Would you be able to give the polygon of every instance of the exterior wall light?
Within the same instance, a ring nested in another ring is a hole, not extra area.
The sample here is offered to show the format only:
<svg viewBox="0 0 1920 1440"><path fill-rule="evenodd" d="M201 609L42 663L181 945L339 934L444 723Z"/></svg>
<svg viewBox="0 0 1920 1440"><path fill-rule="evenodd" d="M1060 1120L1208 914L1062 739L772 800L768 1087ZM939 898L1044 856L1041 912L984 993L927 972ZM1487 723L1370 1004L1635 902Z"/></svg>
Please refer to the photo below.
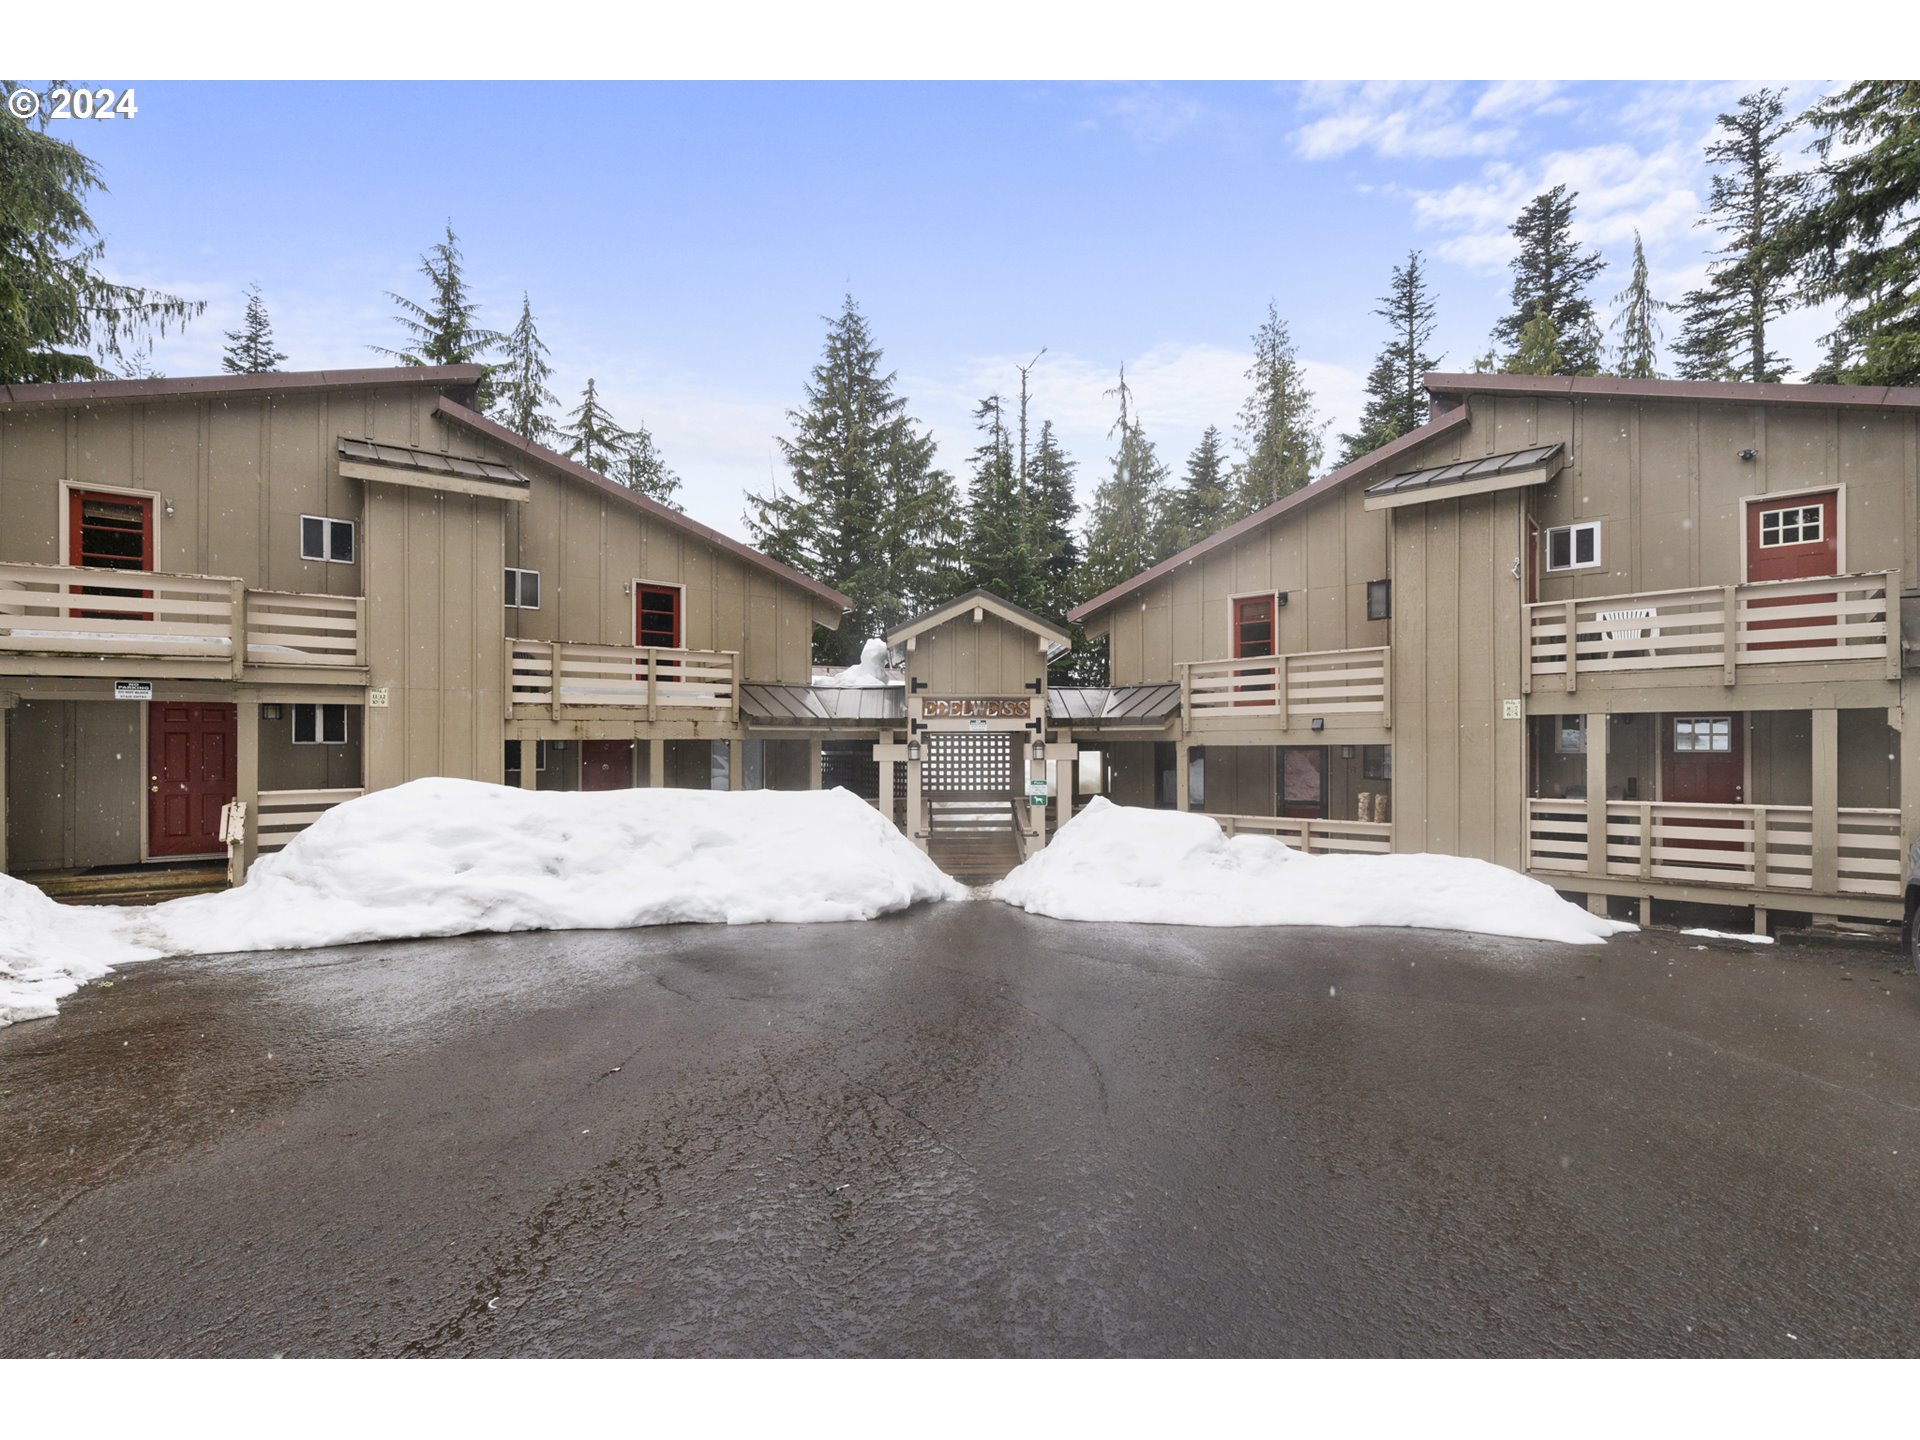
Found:
<svg viewBox="0 0 1920 1440"><path fill-rule="evenodd" d="M1046 757L1046 746L1044 740L1036 740L1033 745L1033 758L1037 761L1044 761Z"/></svg>
<svg viewBox="0 0 1920 1440"><path fill-rule="evenodd" d="M920 745L917 739L910 739L907 745L907 759L909 763L918 763L920 759Z"/></svg>

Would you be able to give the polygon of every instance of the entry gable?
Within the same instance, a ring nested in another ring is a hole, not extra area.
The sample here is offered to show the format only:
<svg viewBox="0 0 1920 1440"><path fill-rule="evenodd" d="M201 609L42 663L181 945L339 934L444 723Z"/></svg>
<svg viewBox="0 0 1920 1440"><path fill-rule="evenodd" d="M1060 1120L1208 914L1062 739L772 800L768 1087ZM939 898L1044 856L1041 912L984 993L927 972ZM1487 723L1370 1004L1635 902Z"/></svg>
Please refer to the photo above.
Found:
<svg viewBox="0 0 1920 1440"><path fill-rule="evenodd" d="M944 604L903 622L885 636L890 649L906 645L924 633L957 620L978 623L990 614L1036 637L1036 648L1071 645L1070 635L1061 627L1030 611L983 588L977 588Z"/></svg>

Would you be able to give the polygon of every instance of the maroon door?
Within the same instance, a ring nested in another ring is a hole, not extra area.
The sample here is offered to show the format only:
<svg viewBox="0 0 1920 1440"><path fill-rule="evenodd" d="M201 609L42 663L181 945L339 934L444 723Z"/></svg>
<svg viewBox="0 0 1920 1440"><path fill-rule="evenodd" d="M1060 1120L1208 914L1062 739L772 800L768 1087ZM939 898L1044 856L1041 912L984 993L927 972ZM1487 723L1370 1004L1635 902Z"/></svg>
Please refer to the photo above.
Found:
<svg viewBox="0 0 1920 1440"><path fill-rule="evenodd" d="M150 499L73 490L69 492L69 564L74 567L149 572L153 567L152 503ZM140 621L152 619L150 615L117 611L74 611L76 617ZM127 596L131 593L124 588L76 587L73 593Z"/></svg>
<svg viewBox="0 0 1920 1440"><path fill-rule="evenodd" d="M1826 492L1783 501L1751 500L1747 506L1747 581L1752 582L1827 577L1838 573L1837 520L1837 492ZM1772 598L1748 595L1745 602L1753 609L1816 604L1835 600L1833 593ZM1750 622L1753 630L1831 626L1837 622L1833 615ZM1832 645L1836 642L1802 637L1785 641L1752 643L1753 650L1790 649Z"/></svg>
<svg viewBox="0 0 1920 1440"><path fill-rule="evenodd" d="M1233 658L1265 658L1274 656L1276 647L1275 596L1267 595L1242 598L1234 601L1233 628ZM1272 692L1276 687L1271 684L1252 684L1241 687L1239 693ZM1235 701L1237 706L1255 706L1265 703L1273 697ZM1262 672L1235 671L1236 678L1250 673L1257 674Z"/></svg>
<svg viewBox="0 0 1920 1440"><path fill-rule="evenodd" d="M1718 714L1662 715L1661 799L1668 802L1738 805L1744 803L1744 737L1746 714ZM1738 842L1694 838L1692 833L1739 828L1740 820L1669 817L1663 822L1676 842L1702 850L1734 850L1740 848Z"/></svg>
<svg viewBox="0 0 1920 1440"><path fill-rule="evenodd" d="M587 740L582 743L582 789L588 791L603 791L633 788L634 742L617 740Z"/></svg>
<svg viewBox="0 0 1920 1440"><path fill-rule="evenodd" d="M235 753L237 738L236 708L231 704L184 704L156 703L149 705L149 855L155 857L216 853L222 849L219 839L220 812L236 793Z"/></svg>

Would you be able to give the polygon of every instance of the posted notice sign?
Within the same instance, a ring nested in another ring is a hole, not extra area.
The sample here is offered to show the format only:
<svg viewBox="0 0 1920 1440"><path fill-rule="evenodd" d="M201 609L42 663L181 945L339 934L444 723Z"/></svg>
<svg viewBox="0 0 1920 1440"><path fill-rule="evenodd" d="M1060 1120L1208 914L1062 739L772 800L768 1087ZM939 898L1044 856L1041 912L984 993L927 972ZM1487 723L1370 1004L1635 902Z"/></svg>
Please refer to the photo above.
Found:
<svg viewBox="0 0 1920 1440"><path fill-rule="evenodd" d="M150 701L153 697L152 681L119 680L114 682L114 699L119 700Z"/></svg>

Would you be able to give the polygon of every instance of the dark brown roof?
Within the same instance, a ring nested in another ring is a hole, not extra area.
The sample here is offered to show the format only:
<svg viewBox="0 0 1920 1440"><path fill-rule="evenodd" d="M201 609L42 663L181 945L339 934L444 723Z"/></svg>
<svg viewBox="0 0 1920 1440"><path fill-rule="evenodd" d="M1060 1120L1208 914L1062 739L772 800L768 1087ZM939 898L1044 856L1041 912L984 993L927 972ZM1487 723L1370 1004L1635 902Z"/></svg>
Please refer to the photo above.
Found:
<svg viewBox="0 0 1920 1440"><path fill-rule="evenodd" d="M1068 619L1077 623L1103 609L1129 593L1189 563L1212 550L1236 540L1300 506L1318 500L1354 478L1373 471L1384 462L1467 421L1470 413L1464 406L1434 418L1429 423L1364 456L1180 552L1070 611Z"/></svg>
<svg viewBox="0 0 1920 1440"><path fill-rule="evenodd" d="M445 475L490 481L524 487L530 485L528 479L510 466L499 462L480 460L386 442L343 437L338 440L338 453L345 458Z"/></svg>
<svg viewBox="0 0 1920 1440"><path fill-rule="evenodd" d="M593 470L530 440L465 406L443 397L435 406L439 414L568 475L595 486L605 494L740 557L808 591L844 613L852 609L850 598L801 572L636 491L605 478Z"/></svg>
<svg viewBox="0 0 1920 1440"><path fill-rule="evenodd" d="M1437 395L1503 394L1671 399L1746 404L1773 404L1893 408L1920 408L1920 388L1880 387L1782 383L1774 384L1664 380L1633 380L1609 377L1579 377L1435 372L1424 377L1427 390Z"/></svg>
<svg viewBox="0 0 1920 1440"><path fill-rule="evenodd" d="M764 724L798 724L836 722L896 723L905 719L906 710L903 686L869 687L819 687L795 684L746 683L741 687L741 708L750 720Z"/></svg>
<svg viewBox="0 0 1920 1440"><path fill-rule="evenodd" d="M1180 686L1162 683L1133 685L1109 689L1070 687L1048 688L1048 711L1050 720L1060 724L1108 724L1134 726L1160 725L1178 711Z"/></svg>
<svg viewBox="0 0 1920 1440"><path fill-rule="evenodd" d="M0 409L121 403L150 400L258 394L332 388L403 385L468 388L478 383L485 370L478 365L404 366L363 369L161 378L134 380L97 380L0 386Z"/></svg>
<svg viewBox="0 0 1920 1440"><path fill-rule="evenodd" d="M1491 478L1505 474L1545 466L1564 447L1560 441L1549 445L1483 458L1473 458L1396 475L1367 487L1365 493L1370 496L1396 494Z"/></svg>

